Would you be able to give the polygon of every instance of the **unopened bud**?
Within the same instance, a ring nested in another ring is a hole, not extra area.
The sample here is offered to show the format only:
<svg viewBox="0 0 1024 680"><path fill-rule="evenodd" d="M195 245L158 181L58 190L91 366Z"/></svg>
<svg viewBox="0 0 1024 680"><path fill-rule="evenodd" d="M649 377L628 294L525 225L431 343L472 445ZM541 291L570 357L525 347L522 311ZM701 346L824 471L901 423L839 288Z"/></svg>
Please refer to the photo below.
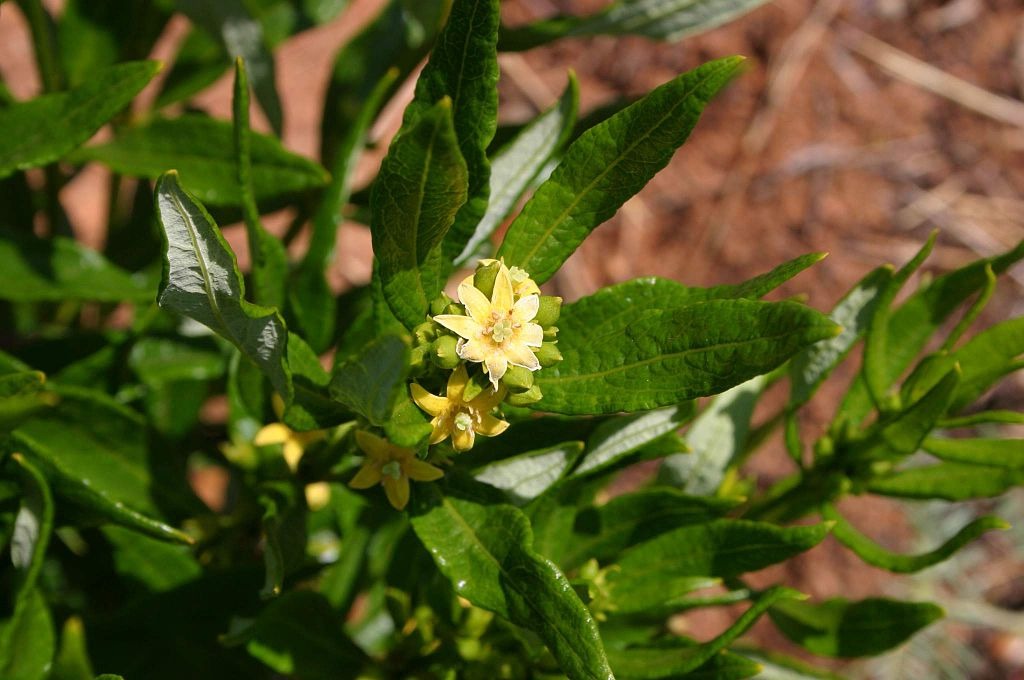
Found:
<svg viewBox="0 0 1024 680"><path fill-rule="evenodd" d="M474 274L473 281L473 285L489 299L492 294L496 277L500 269L500 263L496 261L491 261L487 264L480 263L477 268Z"/></svg>
<svg viewBox="0 0 1024 680"><path fill-rule="evenodd" d="M454 302L448 295L443 292L430 303L430 314L433 316L445 313L445 309L452 303Z"/></svg>
<svg viewBox="0 0 1024 680"><path fill-rule="evenodd" d="M543 336L544 340L553 341L557 338L558 330L557 326L550 326L544 329Z"/></svg>
<svg viewBox="0 0 1024 680"><path fill-rule="evenodd" d="M416 345L423 345L428 344L433 341L436 336L437 330L435 323L431 321L427 321L427 322L420 324L413 329L413 334Z"/></svg>
<svg viewBox="0 0 1024 680"><path fill-rule="evenodd" d="M558 362L562 361L563 358L555 342L544 342L539 349L533 350L541 366L546 367L550 366Z"/></svg>
<svg viewBox="0 0 1024 680"><path fill-rule="evenodd" d="M460 361L457 351L458 340L454 337L449 335L442 335L433 342L431 357L436 366L443 369L451 370L457 367Z"/></svg>
<svg viewBox="0 0 1024 680"><path fill-rule="evenodd" d="M512 406L526 406L540 401L543 396L539 386L535 384L525 392L518 394L509 394L504 401Z"/></svg>
<svg viewBox="0 0 1024 680"><path fill-rule="evenodd" d="M534 377L533 372L526 368L510 364L500 382L513 394L520 394L526 392L532 388L534 384Z"/></svg>
<svg viewBox="0 0 1024 680"><path fill-rule="evenodd" d="M541 295L539 299L539 308L537 313L532 321L545 328L549 327L556 323L559 317L562 303L562 298L558 296Z"/></svg>

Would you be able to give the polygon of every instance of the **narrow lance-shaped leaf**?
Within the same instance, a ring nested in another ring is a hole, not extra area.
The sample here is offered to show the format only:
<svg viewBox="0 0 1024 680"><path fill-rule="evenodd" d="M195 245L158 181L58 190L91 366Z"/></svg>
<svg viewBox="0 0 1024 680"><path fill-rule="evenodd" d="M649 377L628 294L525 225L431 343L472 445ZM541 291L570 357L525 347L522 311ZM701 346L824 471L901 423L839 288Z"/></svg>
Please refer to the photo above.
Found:
<svg viewBox="0 0 1024 680"><path fill-rule="evenodd" d="M866 485L866 490L877 494L902 498L923 499L937 498L952 501L957 501L998 496L1015 486L1024 483L1024 468L1006 468L996 471L990 467L951 462L905 469L871 479Z"/></svg>
<svg viewBox="0 0 1024 680"><path fill-rule="evenodd" d="M511 214L520 198L536 181L546 167L568 139L576 121L579 92L578 80L570 71L568 85L557 103L530 123L493 158L490 177L490 196L486 211L456 261L457 266L470 264L475 256L490 256L489 239L507 217Z"/></svg>
<svg viewBox="0 0 1024 680"><path fill-rule="evenodd" d="M179 185L176 172L170 172L161 177L157 184L157 211L166 239L164 270L158 301L161 306L199 321L232 343L251 361L258 365L287 404L292 400L293 392L291 377L285 364L287 333L283 320L275 310L256 306L244 300L244 285L233 254L221 233L205 209Z"/></svg>
<svg viewBox="0 0 1024 680"><path fill-rule="evenodd" d="M0 620L0 676L8 680L39 680L46 677L51 667L55 648L55 638L52 617L44 597L38 588L32 588L19 597L15 605L13 615L5 620Z"/></svg>
<svg viewBox="0 0 1024 680"><path fill-rule="evenodd" d="M234 139L237 164L237 177L251 260L254 301L258 304L279 308L283 308L284 294L284 281L287 274L287 256L283 244L267 232L262 225L253 187L251 149L252 144L249 117L249 86L246 68L242 57L237 57L235 64L233 111Z"/></svg>
<svg viewBox="0 0 1024 680"><path fill-rule="evenodd" d="M1009 524L997 517L987 516L976 519L963 527L939 546L929 551L912 555L894 553L882 547L860 532L848 522L832 505L823 508L822 517L834 523L832 534L835 538L853 551L866 563L896 573L914 573L944 561L975 539L990 530L1009 528Z"/></svg>
<svg viewBox="0 0 1024 680"><path fill-rule="evenodd" d="M440 293L447 271L441 250L441 241L451 225L457 211L466 199L467 169L459 149L452 120L450 100L443 99L432 108L421 113L408 129L395 138L383 163L371 195L372 222L371 229L374 252L378 262L383 292L394 315L410 329L424 321L430 301Z"/></svg>
<svg viewBox="0 0 1024 680"><path fill-rule="evenodd" d="M997 467L1024 468L1024 439L999 439L993 438L959 439L930 437L924 440L922 447L929 453L942 460L962 463Z"/></svg>
<svg viewBox="0 0 1024 680"><path fill-rule="evenodd" d="M493 612L537 634L545 643L569 678L609 680L612 676L595 622L566 579L554 564L533 552L530 525L525 516L511 505L489 503L483 499L474 499L475 493L444 494L434 485L419 485L411 521L416 534L432 555L440 571L452 582L455 592L475 605Z"/></svg>
<svg viewBox="0 0 1024 680"><path fill-rule="evenodd" d="M445 26L439 34L428 61L417 81L414 99L406 109L404 123L406 128L416 125L419 117L427 113L443 98L450 99L454 131L467 171L467 191L465 203L460 207L442 245L444 267L449 267L452 260L460 254L487 208L491 167L486 151L497 127L498 91L497 39L500 17L499 0L454 0Z"/></svg>
<svg viewBox="0 0 1024 680"><path fill-rule="evenodd" d="M43 95L28 101L0 109L0 129L4 132L0 138L0 179L17 170L45 165L57 160L83 143L130 102L161 68L158 62L147 61L120 64L96 75L83 85L68 92Z"/></svg>
<svg viewBox="0 0 1024 680"><path fill-rule="evenodd" d="M567 150L561 163L540 187L511 226L498 253L508 265L524 268L538 283L548 280L593 229L608 219L668 163L675 151L688 137L705 105L739 70L742 59L734 57L708 63L661 86L639 101L584 133Z"/></svg>
<svg viewBox="0 0 1024 680"><path fill-rule="evenodd" d="M77 163L96 160L120 174L156 179L170 168L176 168L181 175L180 180L192 194L207 204L221 206L242 205L242 195L239 183L232 124L197 114L187 114L173 119L159 117L119 129L116 136L110 141L79 149L67 160ZM255 199L260 201L317 188L327 183L329 175L322 167L313 161L288 151L274 138L262 134L250 133L251 177Z"/></svg>
<svg viewBox="0 0 1024 680"><path fill-rule="evenodd" d="M838 330L825 316L792 302L772 303L744 300L716 300L672 310L653 310L632 320L606 304L591 306L582 301L564 308L559 321L559 347L564 361L539 372L536 381L545 396L536 406L547 411L578 414L644 410L678 403L700 396L715 394L771 370L812 342L835 336ZM620 300L619 308L629 308L629 298Z"/></svg>
<svg viewBox="0 0 1024 680"><path fill-rule="evenodd" d="M904 602L881 598L873 598L857 601L850 601L843 598L835 598L819 603L797 602L779 602L770 609L769 614L775 624L789 639L816 654L829 657L850 658L877 655L900 644L944 615L943 610L932 603Z"/></svg>
<svg viewBox="0 0 1024 680"><path fill-rule="evenodd" d="M52 494L45 478L35 465L19 453L13 453L12 458L21 469L23 482L22 501L15 522L10 551L12 563L19 572L16 598L20 600L33 590L40 572L53 528L55 508Z"/></svg>

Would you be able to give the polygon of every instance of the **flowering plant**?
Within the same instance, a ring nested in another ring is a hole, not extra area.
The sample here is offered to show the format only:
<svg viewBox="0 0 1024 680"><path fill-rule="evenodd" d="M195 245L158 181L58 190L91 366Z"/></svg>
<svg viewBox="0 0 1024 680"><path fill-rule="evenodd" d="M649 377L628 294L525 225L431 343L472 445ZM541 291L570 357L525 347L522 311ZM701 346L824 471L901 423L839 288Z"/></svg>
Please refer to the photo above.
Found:
<svg viewBox="0 0 1024 680"><path fill-rule="evenodd" d="M797 302L761 299L823 257L803 255L739 284L704 289L657 277L625 281L565 304L544 287L584 239L644 186L685 142L706 105L742 68L735 56L697 66L617 111L579 119L573 76L558 103L496 146L498 51L527 48L571 35L635 32L670 40L721 21L758 1L683 3L621 0L590 17L563 17L501 30L498 0L395 0L339 53L326 99L322 165L249 128L251 91L275 131L282 125L270 44L336 13L345 2L120 2L69 0L55 19L35 0L18 0L33 29L46 95L0 104L0 293L5 351L0 352L0 542L10 547L0 634L0 677L75 680L106 670L130 678L648 678L826 677L805 663L740 639L762 615L809 655L848 658L882 654L943 615L934 603L881 598L813 601L786 585L755 587L747 575L810 550L831 535L867 563L898 573L937 564L1002 520L977 517L929 553L896 555L855 530L836 506L843 497L862 494L957 501L998 495L1024 480L1020 441L948 435L1022 416L973 406L984 392L1022 363L1024 318L1010 319L963 339L1004 271L1024 256L1024 245L934 278L897 305L897 295L928 255L932 240L903 268L881 267L867 275L826 315ZM131 193L131 211L113 212L103 255L73 240L57 193L87 163L112 170L112 193ZM401 125L367 191L352 191L353 168L381 111L429 52ZM374 254L371 282L339 296L326 279L342 214L368 225ZM807 449L796 418L818 388L860 341L864 359L830 427ZM151 110L133 116L120 113L162 67L144 57L175 10L193 22ZM234 62L232 121L172 109ZM781 427L795 472L764 490L742 465ZM727 628L692 638L666 623L672 616L742 604ZM241 219L250 255L245 277L218 223ZM765 420L754 422L754 405L770 385L784 381L789 395ZM292 206L295 226L282 239L266 231L264 214ZM628 484L612 484L627 467L645 474ZM306 250L284 247L308 225ZM46 36L56 20L61 50ZM110 135L85 144L106 123ZM959 324L943 323L965 305Z"/></svg>

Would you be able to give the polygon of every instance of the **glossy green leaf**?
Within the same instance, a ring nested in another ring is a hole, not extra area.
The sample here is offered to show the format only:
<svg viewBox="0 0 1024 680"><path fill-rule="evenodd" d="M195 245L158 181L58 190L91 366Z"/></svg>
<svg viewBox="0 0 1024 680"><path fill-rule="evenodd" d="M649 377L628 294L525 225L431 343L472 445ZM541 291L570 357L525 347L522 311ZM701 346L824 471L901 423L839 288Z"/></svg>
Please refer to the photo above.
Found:
<svg viewBox="0 0 1024 680"><path fill-rule="evenodd" d="M611 419L598 426L587 441L586 451L578 466L573 470L573 474L585 474L600 470L612 464L665 434L677 430L692 417L693 410L692 405L687 404Z"/></svg>
<svg viewBox="0 0 1024 680"><path fill-rule="evenodd" d="M739 70L742 58L729 58L708 63L661 86L639 101L581 135L567 150L561 163L539 188L510 227L498 254L509 265L522 267L539 283L549 279L592 230L608 219L668 163L675 151L688 137L705 105Z"/></svg>
<svg viewBox="0 0 1024 680"><path fill-rule="evenodd" d="M585 299L564 308L559 321L559 348L565 360L540 372L536 381L545 396L536 406L547 411L578 414L644 410L675 404L700 396L715 394L769 371L812 342L833 337L838 330L826 317L793 302L772 303L744 300L717 300L672 310L654 310L632 320L620 310L629 307L629 299L620 299L618 312L606 304L590 305Z"/></svg>
<svg viewBox="0 0 1024 680"><path fill-rule="evenodd" d="M93 76L83 85L67 92L43 95L31 100L0 109L0 129L4 130L0 145L0 179L18 170L45 165L57 160L87 140L104 124L124 108L154 76L160 68L160 63L148 61L120 64Z"/></svg>
<svg viewBox="0 0 1024 680"><path fill-rule="evenodd" d="M155 540L139 533L116 526L111 525L103 527L103 535L111 545L114 570L123 578L139 584L153 592L170 590L200 576L202 569L187 547Z"/></svg>
<svg viewBox="0 0 1024 680"><path fill-rule="evenodd" d="M57 28L57 44L62 72L67 83L74 88L88 81L97 73L121 61L142 58L149 54L154 43L164 28L170 15L159 3L140 3L126 4L113 0L69 0L64 3Z"/></svg>
<svg viewBox="0 0 1024 680"><path fill-rule="evenodd" d="M453 124L451 102L444 99L432 107L421 112L393 142L383 162L371 196L373 249L379 265L380 276L387 302L395 316L410 329L424 321L431 301L440 293L448 270L442 257L441 242L466 198L467 175L466 164L461 155Z"/></svg>
<svg viewBox="0 0 1024 680"><path fill-rule="evenodd" d="M237 170L236 174L249 247L251 261L254 301L261 305L283 308L285 279L288 272L288 258L283 244L267 232L263 226L256 200L253 180L252 145L253 134L250 128L249 113L250 98L248 76L244 61L240 57L236 59L233 104L233 128Z"/></svg>
<svg viewBox="0 0 1024 680"><path fill-rule="evenodd" d="M986 438L966 439L932 438L924 439L922 446L927 452L944 461L987 466L1017 468L1024 467L1024 439L1006 439Z"/></svg>
<svg viewBox="0 0 1024 680"><path fill-rule="evenodd" d="M352 413L341 403L331 397L329 390L331 376L323 367L319 358L302 338L292 333L288 333L288 364L291 374L295 397L293 402L285 409L284 422L294 430L303 431L327 428L353 418Z"/></svg>
<svg viewBox="0 0 1024 680"><path fill-rule="evenodd" d="M545 553L567 571L575 569L591 558L603 563L613 561L623 550L680 527L706 523L723 515L737 504L733 500L689 496L673 489L661 487L641 490L615 497L605 504L585 507L577 512L570 523L571 530L561 535L557 541L545 542Z"/></svg>
<svg viewBox="0 0 1024 680"><path fill-rule="evenodd" d="M221 41L231 61L240 56L248 66L256 97L274 131L280 136L283 128L283 118L281 104L276 90L274 61L265 41L261 24L254 18L244 0L175 0L175 4L193 23Z"/></svg>
<svg viewBox="0 0 1024 680"><path fill-rule="evenodd" d="M843 658L874 656L899 645L923 628L944 616L943 610L932 603L905 602L881 598L873 598L857 601L850 601L843 598L835 598L818 603L798 602L779 602L770 609L769 614L776 626L791 640L818 655Z"/></svg>
<svg viewBox="0 0 1024 680"><path fill-rule="evenodd" d="M81 619L76 616L72 616L65 620L60 637L60 645L51 670L49 680L91 680L95 678L87 649L84 626Z"/></svg>
<svg viewBox="0 0 1024 680"><path fill-rule="evenodd" d="M1024 353L1024 317L1018 317L997 324L981 332L950 355L959 364L963 375L952 403L951 410L958 411L972 404L987 390L1006 374L1021 369L1024 365L1020 358Z"/></svg>
<svg viewBox="0 0 1024 680"><path fill-rule="evenodd" d="M520 506L537 497L563 476L583 450L583 442L568 442L554 446L527 452L486 465L474 472L474 478L504 491L513 504Z"/></svg>
<svg viewBox="0 0 1024 680"><path fill-rule="evenodd" d="M558 16L523 26L502 30L501 50L526 50L561 38L603 35L638 35L658 40L677 41L688 36L715 28L763 4L767 0L618 0L598 13L587 16Z"/></svg>
<svg viewBox="0 0 1024 680"><path fill-rule="evenodd" d="M191 499L179 498L172 484L154 485L150 474L144 421L134 413L98 393L78 388L63 387L58 390L61 400L58 405L22 425L12 434L18 445L24 448L26 456L44 472L58 498L72 502L105 520L166 540L190 543L192 538L159 520L156 498L183 511L192 510Z"/></svg>
<svg viewBox="0 0 1024 680"><path fill-rule="evenodd" d="M51 613L40 591L36 588L31 588L18 597L12 616L5 620L0 621L0 676L7 680L45 680L52 663L56 645Z"/></svg>
<svg viewBox="0 0 1024 680"><path fill-rule="evenodd" d="M273 601L257 616L250 638L246 644L247 651L277 673L312 680L327 680L358 675L358 670L367 660L362 652L348 639L342 628L343 621L322 595L306 590L295 590Z"/></svg>
<svg viewBox="0 0 1024 680"><path fill-rule="evenodd" d="M591 615L554 564L533 552L530 525L525 516L511 505L489 503L474 493L455 493L449 488L446 496L435 485L417 485L411 522L416 534L434 558L438 568L451 582L456 592L478 607L492 611L538 635L546 645L569 677L608 680L612 677L596 625Z"/></svg>
<svg viewBox="0 0 1024 680"><path fill-rule="evenodd" d="M218 347L208 338L163 337L149 336L140 339L133 344L127 359L128 365L144 383L154 385L190 380L204 381L217 379L224 375L226 366L225 357Z"/></svg>
<svg viewBox="0 0 1024 680"><path fill-rule="evenodd" d="M153 300L154 292L151 280L144 276L130 274L110 262L100 254L68 238L59 236L44 240L28 235L0 230L0 299L23 302L76 300L106 302L147 302Z"/></svg>
<svg viewBox="0 0 1024 680"><path fill-rule="evenodd" d="M438 36L427 63L417 80L414 99L405 111L404 129L411 129L443 99L450 101L453 127L459 150L466 166L466 196L447 233L442 234L443 264L447 265L460 254L488 207L491 165L486 152L497 126L498 90L497 38L500 21L498 0L453 0L446 24Z"/></svg>
<svg viewBox="0 0 1024 680"><path fill-rule="evenodd" d="M289 482L282 481L264 484L260 490L259 503L262 508L263 551L265 578L260 594L261 599L272 599L282 594L286 577L304 557L306 541L306 522L304 506L298 501L296 487Z"/></svg>
<svg viewBox="0 0 1024 680"><path fill-rule="evenodd" d="M374 340L357 355L349 358L335 368L331 377L330 392L333 397L364 417L373 425L383 426L394 409L399 390L404 390L409 361L409 349L404 339L394 335L385 335Z"/></svg>
<svg viewBox="0 0 1024 680"><path fill-rule="evenodd" d="M55 394L44 389L45 375L36 371L22 371L0 376L0 435L4 435L37 413L55 404L59 398Z"/></svg>
<svg viewBox="0 0 1024 680"><path fill-rule="evenodd" d="M776 587L761 593L748 609L725 631L707 643L697 644L687 641L681 641L675 645L669 644L658 646L636 646L621 650L610 650L609 657L617 677L626 680L655 680L673 678L705 677L700 672L701 666L726 649L734 640L744 633L771 607L782 602L804 597L798 592L788 588ZM732 674L724 677L737 677Z"/></svg>
<svg viewBox="0 0 1024 680"><path fill-rule="evenodd" d="M219 206L242 205L242 192L238 181L232 123L194 114L189 114L176 118L154 118L134 126L121 128L112 140L80 149L68 159L73 162L98 161L120 174L156 179L172 168L180 171L182 184L203 202ZM251 133L251 154L253 191L257 201L321 187L330 179L327 172L315 162L287 151L277 140L262 134Z"/></svg>
<svg viewBox="0 0 1024 680"><path fill-rule="evenodd" d="M916 499L927 499L936 498L951 501L957 501L998 496L1015 486L1024 483L1024 468L997 468L951 462L906 469L871 479L866 485L866 490L880 495Z"/></svg>
<svg viewBox="0 0 1024 680"><path fill-rule="evenodd" d="M19 452L11 456L21 470L22 482L22 495L11 538L10 553L12 565L19 571L16 594L16 598L19 603L26 593L34 589L40 572L53 528L55 509L52 493L46 479L36 466Z"/></svg>
<svg viewBox="0 0 1024 680"><path fill-rule="evenodd" d="M976 519L964 526L951 537L934 549L919 554L909 555L894 553L880 546L855 528L832 506L825 506L822 513L823 518L833 522L832 536L856 553L865 563L896 573L913 573L944 561L956 553L960 549L988 531L1010 528L1006 522L994 516L987 516Z"/></svg>
<svg viewBox="0 0 1024 680"><path fill-rule="evenodd" d="M251 304L244 300L244 285L233 254L213 220L202 206L179 185L176 173L171 172L161 177L157 184L157 209L166 240L164 271L157 301L161 306L200 322L234 344L249 360L258 365L287 403L291 401L293 391L291 377L285 364L287 335L283 320L276 311Z"/></svg>
<svg viewBox="0 0 1024 680"><path fill-rule="evenodd" d="M834 338L814 344L796 355L792 360L789 373L791 388L789 408L796 408L807 402L821 384L860 338L874 314L882 293L890 284L893 273L891 267L881 267L872 271L857 283L835 306L828 317L844 330Z"/></svg>
<svg viewBox="0 0 1024 680"><path fill-rule="evenodd" d="M726 578L757 570L785 560L817 545L828 533L829 525L781 527L766 523L720 519L706 523L679 527L634 546L623 552L607 576L610 603L618 610L626 612L671 608L674 601L694 589L690 586L695 577Z"/></svg>
<svg viewBox="0 0 1024 680"><path fill-rule="evenodd" d="M568 85L556 104L533 120L494 156L491 168L489 198L486 210L456 261L457 266L470 265L475 257L491 257L490 238L515 208L519 200L534 184L568 139L576 122L579 94L578 80L570 71Z"/></svg>
<svg viewBox="0 0 1024 680"><path fill-rule="evenodd" d="M939 419L938 428L955 428L974 427L979 425L996 423L1003 424L1024 424L1024 413L1005 410L992 410L988 411L982 411L962 416L950 417Z"/></svg>
<svg viewBox="0 0 1024 680"><path fill-rule="evenodd" d="M659 471L659 479L675 486L686 492L697 495L713 495L722 483L727 469L731 466L742 451L749 431L751 416L766 382L765 376L757 376L725 392L713 399L706 409L700 413L686 432L685 439L691 453L666 457Z"/></svg>

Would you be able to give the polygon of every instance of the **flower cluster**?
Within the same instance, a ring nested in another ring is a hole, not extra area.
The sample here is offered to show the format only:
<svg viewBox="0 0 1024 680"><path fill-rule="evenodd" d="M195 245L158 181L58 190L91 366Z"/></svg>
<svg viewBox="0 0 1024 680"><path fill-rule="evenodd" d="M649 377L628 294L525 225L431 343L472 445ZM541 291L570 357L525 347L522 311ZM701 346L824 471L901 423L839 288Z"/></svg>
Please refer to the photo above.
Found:
<svg viewBox="0 0 1024 680"><path fill-rule="evenodd" d="M539 401L542 395L533 373L562 359L556 345L556 326L562 298L542 295L536 283L521 269L496 260L482 260L474 273L459 284L457 301L443 295L431 305L431 318L414 330L413 372L417 379L410 385L410 394L415 404L432 418L429 444L434 445L449 440L456 453L472 449L477 435L492 436L502 433L510 426L495 413L502 403L520 407ZM408 479L424 481L441 477L441 470L417 458L413 450L397 447L367 432L358 432L356 441L367 457L349 486L364 489L381 482L392 505L400 510L407 504L409 490Z"/></svg>

